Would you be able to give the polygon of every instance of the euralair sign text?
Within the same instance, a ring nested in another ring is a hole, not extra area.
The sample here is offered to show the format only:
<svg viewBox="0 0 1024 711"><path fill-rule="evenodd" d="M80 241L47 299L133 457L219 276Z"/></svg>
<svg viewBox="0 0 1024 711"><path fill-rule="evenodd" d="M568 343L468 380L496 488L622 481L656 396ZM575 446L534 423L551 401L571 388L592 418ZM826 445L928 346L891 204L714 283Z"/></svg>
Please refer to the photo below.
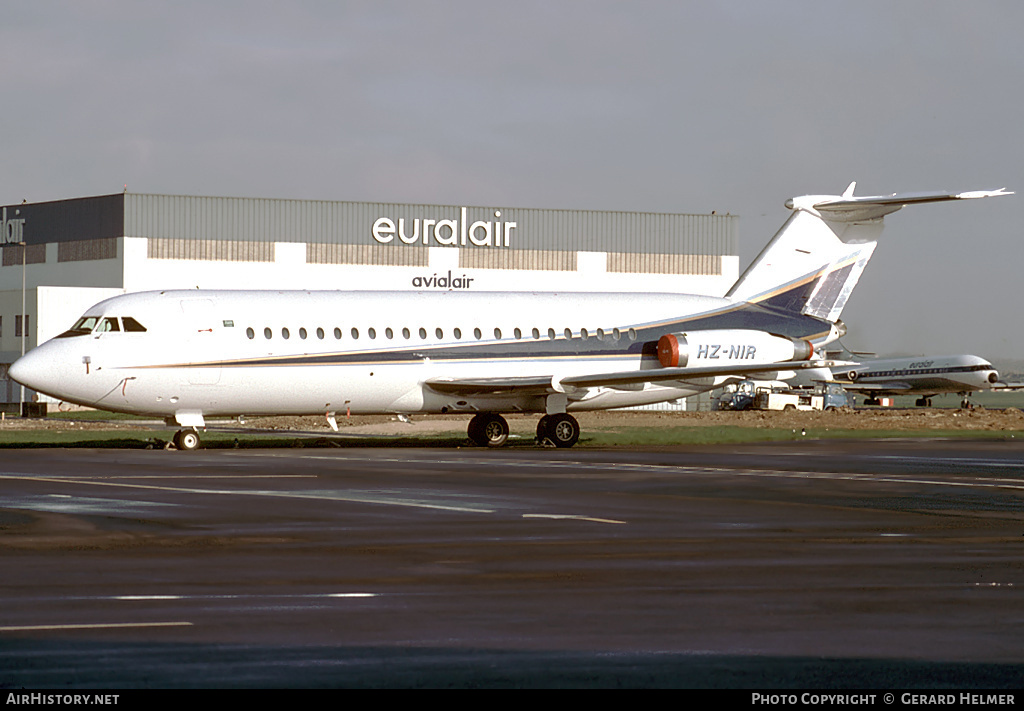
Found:
<svg viewBox="0 0 1024 711"><path fill-rule="evenodd" d="M3 242L10 243L24 242L23 229L25 222L25 218L15 219L17 218L8 219L6 207L3 207L0 216L0 232ZM15 214L20 214L20 210L15 210Z"/></svg>
<svg viewBox="0 0 1024 711"><path fill-rule="evenodd" d="M516 222L496 220L492 221L479 220L469 223L467 216L467 208L461 207L459 220L418 218L410 220L403 218L396 220L386 217L379 217L372 225L372 236L379 244L390 244L397 238L399 243L410 245L419 244L426 245L496 247L509 247L511 234L517 226ZM494 218L500 218L502 213L495 211Z"/></svg>

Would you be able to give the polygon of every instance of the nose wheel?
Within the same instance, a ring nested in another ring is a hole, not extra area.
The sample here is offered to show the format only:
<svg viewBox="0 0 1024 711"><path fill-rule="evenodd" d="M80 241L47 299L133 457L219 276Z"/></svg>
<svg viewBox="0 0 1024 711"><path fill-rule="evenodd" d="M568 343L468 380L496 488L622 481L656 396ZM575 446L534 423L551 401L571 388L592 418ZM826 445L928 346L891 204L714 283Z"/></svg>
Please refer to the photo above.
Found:
<svg viewBox="0 0 1024 711"><path fill-rule="evenodd" d="M580 427L578 422L573 416L566 413L550 415L544 415L538 423L537 434L537 440L542 443L546 440L560 448L569 448L576 444L580 435Z"/></svg>
<svg viewBox="0 0 1024 711"><path fill-rule="evenodd" d="M192 428L185 430L180 430L173 435L173 443L177 449L185 451L190 451L198 449L201 445L201 441L198 432Z"/></svg>

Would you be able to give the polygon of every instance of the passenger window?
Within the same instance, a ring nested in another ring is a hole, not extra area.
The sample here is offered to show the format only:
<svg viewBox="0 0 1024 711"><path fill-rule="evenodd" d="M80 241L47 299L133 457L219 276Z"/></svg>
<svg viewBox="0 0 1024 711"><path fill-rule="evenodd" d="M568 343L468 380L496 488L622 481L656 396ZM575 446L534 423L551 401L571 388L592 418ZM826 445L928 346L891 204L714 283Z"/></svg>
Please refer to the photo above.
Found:
<svg viewBox="0 0 1024 711"><path fill-rule="evenodd" d="M249 326L246 330L246 334L248 338L248 339L252 340L255 336L255 332L253 328Z"/></svg>
<svg viewBox="0 0 1024 711"><path fill-rule="evenodd" d="M499 328L495 328L494 331L494 338L500 340L501 338L501 332Z"/></svg>
<svg viewBox="0 0 1024 711"><path fill-rule="evenodd" d="M580 332L580 336L583 340L587 340L588 336L588 332L586 328L582 328Z"/></svg>
<svg viewBox="0 0 1024 711"><path fill-rule="evenodd" d="M335 327L333 331L336 340L340 340L342 337L342 332L340 328L336 327Z"/></svg>
<svg viewBox="0 0 1024 711"><path fill-rule="evenodd" d="M316 331L316 336L317 334L318 339L323 340L325 336L325 333L322 327L318 327Z"/></svg>
<svg viewBox="0 0 1024 711"><path fill-rule="evenodd" d="M376 333L375 328L371 327L369 327L367 333L369 338L371 339L375 339L376 337Z"/></svg>
<svg viewBox="0 0 1024 711"><path fill-rule="evenodd" d="M457 328L456 327L453 331L453 336L454 334L455 339L461 339L462 333L461 334L461 329Z"/></svg>
<svg viewBox="0 0 1024 711"><path fill-rule="evenodd" d="M427 332L425 328L421 327L420 327L418 332L419 334L420 339L426 340L427 336Z"/></svg>
<svg viewBox="0 0 1024 711"><path fill-rule="evenodd" d="M269 339L268 340L272 338L272 331L269 327L265 327L267 328L264 328L264 333L265 339Z"/></svg>
<svg viewBox="0 0 1024 711"><path fill-rule="evenodd" d="M307 332L305 328L304 327L300 327L299 332L300 339L306 340L307 336Z"/></svg>
<svg viewBox="0 0 1024 711"><path fill-rule="evenodd" d="M532 332L532 336L534 339L538 339L541 337L539 329L533 327Z"/></svg>
<svg viewBox="0 0 1024 711"><path fill-rule="evenodd" d="M435 333L436 338L439 340L443 340L443 330L440 328L436 328Z"/></svg>
<svg viewBox="0 0 1024 711"><path fill-rule="evenodd" d="M359 338L359 333L358 329L353 327L351 330L351 336L354 340Z"/></svg>
<svg viewBox="0 0 1024 711"><path fill-rule="evenodd" d="M555 340L556 336L555 330L553 328L549 328L548 331L548 338L551 340Z"/></svg>
<svg viewBox="0 0 1024 711"><path fill-rule="evenodd" d="M519 339L522 337L522 333L521 329L517 327L517 328L514 329L514 335L515 339Z"/></svg>
<svg viewBox="0 0 1024 711"><path fill-rule="evenodd" d="M564 337L567 339L572 339L573 335L571 329L567 328L564 331Z"/></svg>
<svg viewBox="0 0 1024 711"><path fill-rule="evenodd" d="M392 339L394 334L392 328L388 326L385 330L385 334L387 339Z"/></svg>
<svg viewBox="0 0 1024 711"><path fill-rule="evenodd" d="M403 328L402 331L403 337L407 340L411 338L411 333L409 329L407 328Z"/></svg>
<svg viewBox="0 0 1024 711"><path fill-rule="evenodd" d="M478 328L474 328L474 335L477 340L480 340L482 336L482 331Z"/></svg>
<svg viewBox="0 0 1024 711"><path fill-rule="evenodd" d="M288 328L284 327L281 330L281 334L283 338L287 340L288 339L290 338L290 333Z"/></svg>

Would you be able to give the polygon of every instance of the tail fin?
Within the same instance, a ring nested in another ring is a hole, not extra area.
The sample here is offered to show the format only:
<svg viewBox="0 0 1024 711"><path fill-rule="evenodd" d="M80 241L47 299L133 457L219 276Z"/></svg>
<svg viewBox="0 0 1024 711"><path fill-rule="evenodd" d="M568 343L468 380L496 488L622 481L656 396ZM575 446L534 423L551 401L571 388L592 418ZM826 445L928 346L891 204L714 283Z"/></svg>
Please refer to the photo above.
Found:
<svg viewBox="0 0 1024 711"><path fill-rule="evenodd" d="M785 310L836 321L872 255L882 230L884 216L911 204L978 198L1014 194L1005 190L968 192L953 194L944 192L895 194L887 196L854 197L855 182L840 196L816 195L793 198L785 203L794 213L732 287L726 296L738 301L757 302Z"/></svg>

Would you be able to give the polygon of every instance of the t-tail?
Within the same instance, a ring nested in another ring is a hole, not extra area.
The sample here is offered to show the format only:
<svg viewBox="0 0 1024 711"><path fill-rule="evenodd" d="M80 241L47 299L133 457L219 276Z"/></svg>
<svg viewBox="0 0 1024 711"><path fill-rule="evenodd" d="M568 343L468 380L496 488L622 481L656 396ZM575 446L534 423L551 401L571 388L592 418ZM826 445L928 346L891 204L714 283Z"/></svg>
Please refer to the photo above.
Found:
<svg viewBox="0 0 1024 711"><path fill-rule="evenodd" d="M727 293L726 297L836 322L873 253L883 226L883 217L908 205L1014 194L1003 189L991 191L912 193L859 197L853 195L856 183L852 183L841 196L809 195L787 200L786 206L794 212L783 226Z"/></svg>

